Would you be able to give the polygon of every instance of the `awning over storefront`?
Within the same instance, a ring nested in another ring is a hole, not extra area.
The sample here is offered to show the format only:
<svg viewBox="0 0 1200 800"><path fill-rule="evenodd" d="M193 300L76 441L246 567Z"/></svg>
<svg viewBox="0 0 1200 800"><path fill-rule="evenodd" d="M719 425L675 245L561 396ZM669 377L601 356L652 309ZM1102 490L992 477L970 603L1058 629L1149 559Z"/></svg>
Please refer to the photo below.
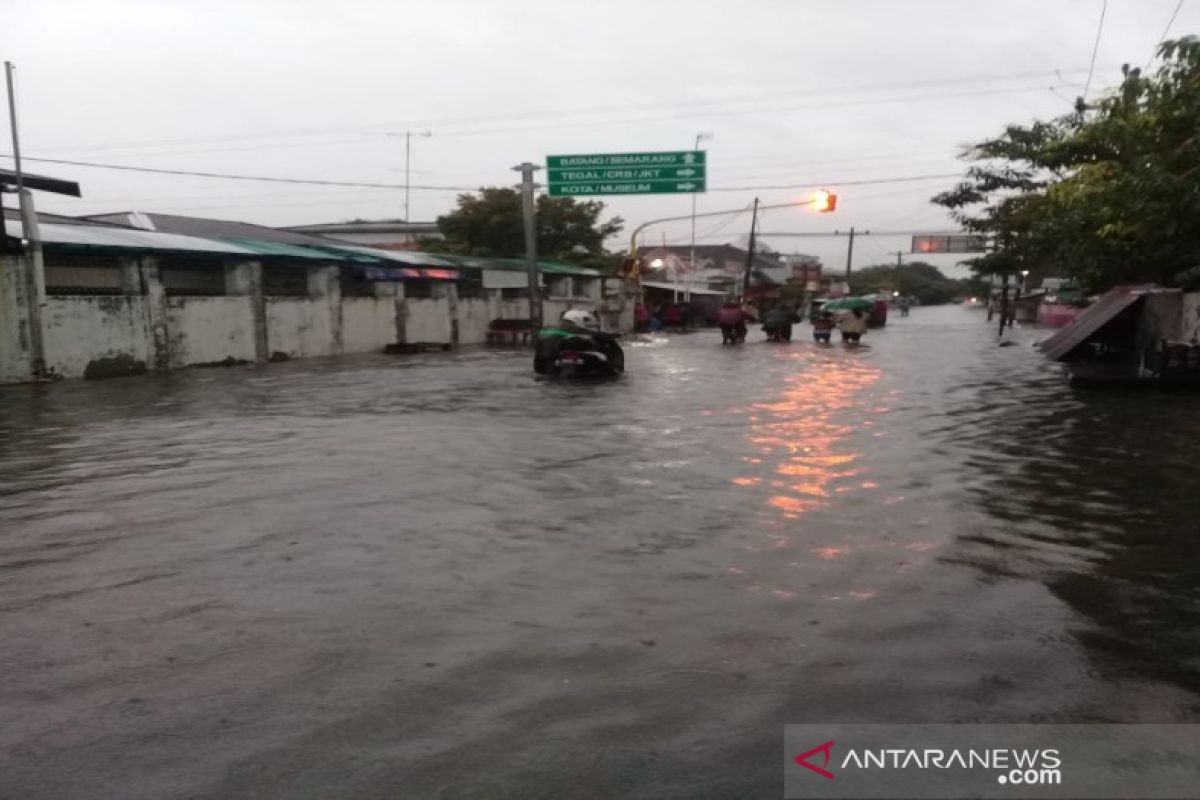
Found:
<svg viewBox="0 0 1200 800"><path fill-rule="evenodd" d="M458 270L439 268L400 267L383 267L369 266L360 268L361 277L368 281L396 281L420 279L455 281L461 277Z"/></svg>
<svg viewBox="0 0 1200 800"><path fill-rule="evenodd" d="M1052 360L1062 360L1127 308L1152 291L1154 287L1144 286L1122 287L1111 290L1082 312L1070 323L1042 342L1038 346L1045 356Z"/></svg>

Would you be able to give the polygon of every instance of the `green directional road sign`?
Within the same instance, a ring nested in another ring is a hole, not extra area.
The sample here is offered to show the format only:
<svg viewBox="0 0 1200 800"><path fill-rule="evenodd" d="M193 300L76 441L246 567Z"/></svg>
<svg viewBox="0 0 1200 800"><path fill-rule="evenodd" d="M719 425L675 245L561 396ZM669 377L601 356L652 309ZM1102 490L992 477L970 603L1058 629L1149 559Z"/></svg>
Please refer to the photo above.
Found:
<svg viewBox="0 0 1200 800"><path fill-rule="evenodd" d="M577 196L682 193L704 192L706 188L706 153L702 151L679 151L675 152L629 153L552 156L547 157L548 191L551 196Z"/></svg>

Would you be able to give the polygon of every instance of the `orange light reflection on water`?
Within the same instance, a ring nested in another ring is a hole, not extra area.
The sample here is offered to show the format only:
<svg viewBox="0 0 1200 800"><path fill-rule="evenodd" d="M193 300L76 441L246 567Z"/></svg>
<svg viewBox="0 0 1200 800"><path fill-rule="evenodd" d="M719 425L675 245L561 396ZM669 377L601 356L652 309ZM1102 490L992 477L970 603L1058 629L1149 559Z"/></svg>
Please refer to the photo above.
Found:
<svg viewBox="0 0 1200 800"><path fill-rule="evenodd" d="M861 421L847 419L855 409L865 411L863 392L880 378L881 371L856 359L811 364L808 369L789 377L781 396L746 409L749 426L748 439L760 457L742 459L762 472L793 479L786 481L771 480L769 485L777 491L766 502L789 520L827 504L835 493L878 487L873 481L839 485L843 481L859 476L862 470L852 465L862 454L847 448L847 437ZM736 477L733 484L743 487L758 486L767 474Z"/></svg>
<svg viewBox="0 0 1200 800"><path fill-rule="evenodd" d="M786 378L781 393L765 402L731 411L745 419L752 454L742 457L744 474L731 481L763 502L783 523L763 541L747 546L748 553L795 551L799 543L808 557L788 564L801 570L813 560L830 565L845 564L850 553L846 542L823 541L819 530L787 524L803 515L841 501L841 494L879 488L875 482L868 480L861 462L862 453L851 446L850 436L870 421L869 414L881 407L868 390L881 377L882 371L859 359L796 361L797 371ZM729 572L750 583L744 588L752 593L766 590L779 601L793 601L812 594L786 582L782 585L738 567L730 567ZM862 601L875 597L875 589L857 586L827 600L851 599Z"/></svg>

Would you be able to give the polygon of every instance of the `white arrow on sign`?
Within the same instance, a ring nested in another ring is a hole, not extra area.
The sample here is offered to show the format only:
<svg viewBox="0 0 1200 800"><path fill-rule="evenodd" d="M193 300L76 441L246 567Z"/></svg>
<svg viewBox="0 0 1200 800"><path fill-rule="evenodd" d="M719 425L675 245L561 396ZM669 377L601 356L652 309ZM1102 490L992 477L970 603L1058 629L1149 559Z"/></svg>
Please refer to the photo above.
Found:
<svg viewBox="0 0 1200 800"><path fill-rule="evenodd" d="M677 189L680 190L688 191L696 188L696 184L689 182L677 184Z"/></svg>
<svg viewBox="0 0 1200 800"><path fill-rule="evenodd" d="M685 164L690 164L694 163L695 159L694 155L690 153L685 153L682 158Z"/></svg>
<svg viewBox="0 0 1200 800"><path fill-rule="evenodd" d="M677 177L690 177L696 174L696 170L689 168L677 170Z"/></svg>

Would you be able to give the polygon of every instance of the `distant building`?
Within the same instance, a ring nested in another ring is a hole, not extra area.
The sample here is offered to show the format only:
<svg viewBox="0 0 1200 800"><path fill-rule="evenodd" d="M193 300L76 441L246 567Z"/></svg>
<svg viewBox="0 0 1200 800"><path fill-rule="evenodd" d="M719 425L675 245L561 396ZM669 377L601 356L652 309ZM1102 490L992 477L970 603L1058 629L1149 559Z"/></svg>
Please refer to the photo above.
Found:
<svg viewBox="0 0 1200 800"><path fill-rule="evenodd" d="M816 291L820 286L823 275L823 266L819 257L802 253L780 255L781 260L789 267L788 281L804 286L807 290Z"/></svg>
<svg viewBox="0 0 1200 800"><path fill-rule="evenodd" d="M686 283L715 290L734 292L741 287L749 253L745 249L729 244L717 245L697 245L694 249L689 245L648 247L638 253L642 261L645 278L658 281ZM788 267L773 253L756 253L751 280L751 287L776 287L786 281ZM694 251L695 269L690 269Z"/></svg>
<svg viewBox="0 0 1200 800"><path fill-rule="evenodd" d="M327 223L293 226L284 229L296 232L320 236L340 241L388 250L418 250L417 239L422 237L439 239L443 237L435 222L373 221L359 221L339 223Z"/></svg>

